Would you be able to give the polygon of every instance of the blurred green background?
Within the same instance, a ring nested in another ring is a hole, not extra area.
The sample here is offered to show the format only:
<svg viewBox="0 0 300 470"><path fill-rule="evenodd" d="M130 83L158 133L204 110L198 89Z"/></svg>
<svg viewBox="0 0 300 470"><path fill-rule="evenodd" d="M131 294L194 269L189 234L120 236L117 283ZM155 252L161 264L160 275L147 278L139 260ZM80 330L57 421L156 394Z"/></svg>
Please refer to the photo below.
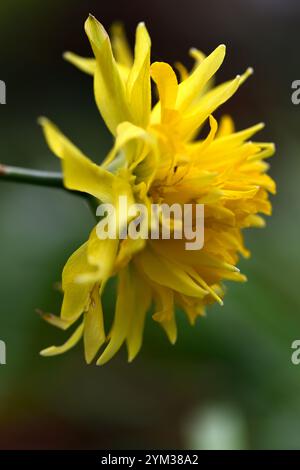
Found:
<svg viewBox="0 0 300 470"><path fill-rule="evenodd" d="M186 0L180 4L170 0L145 2L57 0L42 2L35 0L2 0L0 4L0 78L7 83L7 106L0 106L0 162L43 169L59 170L59 163L48 150L36 122L38 115L48 115L93 159L100 162L111 145L111 139L100 118L93 100L91 79L62 61L62 52L69 49L88 56L91 52L83 30L84 21L90 11L108 28L113 21L120 20L126 24L129 38L133 43L135 24L144 19L152 36L154 60L180 61L191 66L187 53L192 45L208 53L221 42L228 45L227 58L218 76L219 81L235 76L249 65L254 67L255 74L223 110L232 113L239 129L264 120L268 124L259 139L276 142L277 154L271 161L271 174L278 182L278 194L274 200L274 213L265 230L252 230L247 235L247 243L253 257L239 266L249 279L246 285L229 284L224 307L215 306L192 329L179 312L179 338L176 346L171 346L160 328L149 319L142 353L128 366L124 349L104 368L84 365L81 345L67 354L56 358L41 358L37 353L44 347L62 342L67 335L42 322L35 312L36 307L59 313L61 296L55 287L68 256L85 240L94 221L86 205L74 196L52 189L40 189L0 181L0 337L7 345L7 366L0 366L0 448L136 449L141 448L204 449L300 449L300 367L291 363L291 342L300 338L299 239L300 108L291 104L291 82L300 78L300 62L298 48L300 5L296 0L236 0L203 2ZM113 292L104 299L109 310L114 299Z"/></svg>

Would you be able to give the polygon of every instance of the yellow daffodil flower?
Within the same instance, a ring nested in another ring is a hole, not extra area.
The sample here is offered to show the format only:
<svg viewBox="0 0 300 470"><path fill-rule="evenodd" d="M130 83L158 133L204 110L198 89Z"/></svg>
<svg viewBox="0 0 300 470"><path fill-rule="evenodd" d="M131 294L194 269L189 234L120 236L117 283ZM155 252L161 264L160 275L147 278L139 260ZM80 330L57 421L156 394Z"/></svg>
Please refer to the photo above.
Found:
<svg viewBox="0 0 300 470"><path fill-rule="evenodd" d="M175 306L182 307L192 325L198 316L204 315L206 305L216 302L223 303L224 288L221 282L228 280L243 282L245 278L236 266L240 255L248 257L249 253L243 243L243 229L249 227L264 227L264 220L260 214L271 215L271 207L267 193L275 193L275 182L267 175L268 165L264 160L274 154L274 145L248 140L265 126L261 123L236 133L232 119L225 115L218 124L212 113L232 96L251 73L251 69L227 82L213 87L213 78L225 58L225 46L221 45L206 57L194 48L191 53L196 63L190 74L181 63L177 65L180 80L171 66L163 62L150 63L151 42L144 22L137 26L134 55L130 50L120 25L114 28L111 41L103 26L91 15L84 25L94 54L94 58L83 58L69 52L64 55L66 59L93 77L95 98L99 110L114 139L113 147L101 166L95 164L77 148L46 118L40 119L49 148L61 159L65 188L86 193L100 201L113 204L117 212L119 196L124 196L132 203L205 204L205 244L199 252L185 250L185 240L169 239L100 239L94 229L86 242L68 260L62 275L64 298L60 318L50 314L43 315L48 322L63 329L71 327L75 322L79 324L67 342L61 347L52 346L40 353L45 356L60 354L70 349L83 337L86 362L91 363L98 353L97 364L102 365L111 359L125 342L127 346L129 361L133 360L141 348L146 316L152 310L152 318L162 326L171 342L175 343L177 336ZM118 278L114 321L110 330L106 332L101 300L107 282L112 275ZM151 99L151 77L156 85L159 97L158 101L152 108ZM196 138L206 122L210 125L208 135ZM127 214L121 213L121 223L126 226L128 222Z"/></svg>

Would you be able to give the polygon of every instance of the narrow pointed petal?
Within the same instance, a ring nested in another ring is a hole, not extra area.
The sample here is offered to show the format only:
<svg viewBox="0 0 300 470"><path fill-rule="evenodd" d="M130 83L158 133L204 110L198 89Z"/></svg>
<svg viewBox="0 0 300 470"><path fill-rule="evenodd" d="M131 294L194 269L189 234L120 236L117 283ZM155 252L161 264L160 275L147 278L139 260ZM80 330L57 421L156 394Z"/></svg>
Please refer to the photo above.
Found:
<svg viewBox="0 0 300 470"><path fill-rule="evenodd" d="M183 269L174 262L160 256L160 257L154 252L148 248L139 254L139 261L144 271L151 281L158 283L166 287L168 287L174 290L190 296L203 297L208 293L199 286L187 275Z"/></svg>
<svg viewBox="0 0 300 470"><path fill-rule="evenodd" d="M197 66L193 73L185 80L179 85L178 94L178 98L177 102L178 108L182 111L186 110L198 96L201 91L206 84L216 72L219 68L224 60L226 49L224 45L221 45L217 48Z"/></svg>
<svg viewBox="0 0 300 470"><path fill-rule="evenodd" d="M182 63L177 61L177 62L174 63L174 66L177 71L179 75L179 81L181 82L188 78L189 77L189 73L187 69Z"/></svg>
<svg viewBox="0 0 300 470"><path fill-rule="evenodd" d="M41 317L44 320L48 323L63 330L67 330L72 324L74 322L64 320L56 315L55 315L51 313L46 313L39 310L37 310L37 312Z"/></svg>
<svg viewBox="0 0 300 470"><path fill-rule="evenodd" d="M131 281L130 268L126 267L119 274L119 279L115 314L114 321L110 335L110 340L104 351L98 360L96 365L103 365L111 359L117 352L125 341L132 318L133 304L134 301L133 296L134 294L131 288Z"/></svg>
<svg viewBox="0 0 300 470"><path fill-rule="evenodd" d="M149 123L151 108L151 93L150 70L150 59L151 41L144 23L140 23L137 28L136 35L135 55L134 62L128 77L127 88L127 97L133 118L132 122L137 125L145 128Z"/></svg>
<svg viewBox="0 0 300 470"><path fill-rule="evenodd" d="M125 85L120 74L117 64L113 56L110 40L108 34L100 23L91 14L85 24L85 30L96 58L96 69L94 77L94 87L96 103L103 118L110 131L115 135L117 126L120 122L133 120L126 100Z"/></svg>
<svg viewBox="0 0 300 470"><path fill-rule="evenodd" d="M82 57L72 52L67 51L63 54L64 59L76 67L80 70L89 75L93 76L95 72L96 66L96 60L93 58L88 58Z"/></svg>
<svg viewBox="0 0 300 470"><path fill-rule="evenodd" d="M104 344L106 338L104 329L103 314L99 290L99 284L96 284L92 291L91 295L90 304L89 308L85 315L84 322L84 344L85 358L87 363L90 364L93 360L101 346Z"/></svg>
<svg viewBox="0 0 300 470"><path fill-rule="evenodd" d="M111 32L111 40L113 52L117 62L125 67L129 69L133 66L133 57L130 46L129 46L124 28L121 23L116 23L112 25Z"/></svg>
<svg viewBox="0 0 300 470"><path fill-rule="evenodd" d="M231 135L232 134L235 132L235 128L234 123L230 115L223 115L220 122L218 132L217 137L220 138Z"/></svg>
<svg viewBox="0 0 300 470"><path fill-rule="evenodd" d="M151 300L151 290L149 286L145 281L141 274L135 271L134 271L132 284L131 289L134 290L134 300L132 316L131 323L129 327L126 339L127 348L128 352L128 361L131 362L137 355L140 350L142 345L145 321L147 312L150 306Z"/></svg>
<svg viewBox="0 0 300 470"><path fill-rule="evenodd" d="M232 148L240 145L245 142L255 134L264 128L264 123L260 123L244 130L236 132L229 132L225 133L224 130L222 133L218 133L217 138L214 144L215 146L220 145L220 146L224 145L228 145Z"/></svg>
<svg viewBox="0 0 300 470"><path fill-rule="evenodd" d="M240 84L240 76L238 76L231 81L224 84L220 85L212 90L202 97L197 106L193 109L191 114L187 115L183 122L181 130L182 136L183 138L187 138L194 133L207 118L211 114L220 106L233 96L237 90Z"/></svg>
<svg viewBox="0 0 300 470"><path fill-rule="evenodd" d="M53 356L62 354L66 352L72 348L78 343L81 338L83 334L83 329L84 327L83 322L75 331L73 334L63 345L59 346L52 346L45 349L40 352L40 355L45 356Z"/></svg>

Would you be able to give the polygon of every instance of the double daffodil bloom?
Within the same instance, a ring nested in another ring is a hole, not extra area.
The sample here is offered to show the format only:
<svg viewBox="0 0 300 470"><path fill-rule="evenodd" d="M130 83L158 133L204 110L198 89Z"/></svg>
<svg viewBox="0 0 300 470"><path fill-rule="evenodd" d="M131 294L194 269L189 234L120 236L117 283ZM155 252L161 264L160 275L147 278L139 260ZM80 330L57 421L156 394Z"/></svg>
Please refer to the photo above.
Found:
<svg viewBox="0 0 300 470"><path fill-rule="evenodd" d="M198 316L204 315L206 305L216 302L222 305L224 293L223 280L244 282L245 278L236 266L240 255L248 257L250 252L244 246L242 233L244 228L265 226L261 214L270 215L272 209L267 193L275 193L275 182L267 175L268 165L264 160L274 154L274 145L248 140L263 127L262 123L236 133L232 119L225 115L218 124L212 114L234 94L251 73L251 69L227 82L213 87L213 78L225 57L225 45L218 46L207 58L194 48L191 52L196 62L190 74L181 63L177 65L179 79L171 66L163 62L150 63L150 39L144 23L137 26L134 55L130 50L121 27L114 27L111 41L103 26L91 15L86 22L85 29L93 51L94 58L83 58L69 52L64 55L66 59L93 77L95 98L99 110L114 139L113 147L101 165L95 164L68 140L51 122L44 118L40 120L49 147L62 161L65 188L86 193L100 201L112 203L118 212L118 196L126 196L128 203L157 204L205 204L205 246L199 251L185 250L185 240L143 239L99 239L94 228L86 242L68 260L62 275L64 298L60 318L46 313L45 320L63 329L79 324L64 346L46 348L41 354L47 356L63 353L72 347L83 337L86 362L91 363L98 354L97 364L102 365L111 359L125 342L127 346L129 362L135 357L141 348L146 317L151 312L152 318L162 326L171 342L175 343L177 336L175 305L182 308L192 325ZM107 332L100 298L111 276L118 277L113 325ZM151 77L156 85L159 98L153 108L151 102ZM126 227L129 221L126 214L119 214L122 226ZM208 135L202 135L206 121L209 125Z"/></svg>

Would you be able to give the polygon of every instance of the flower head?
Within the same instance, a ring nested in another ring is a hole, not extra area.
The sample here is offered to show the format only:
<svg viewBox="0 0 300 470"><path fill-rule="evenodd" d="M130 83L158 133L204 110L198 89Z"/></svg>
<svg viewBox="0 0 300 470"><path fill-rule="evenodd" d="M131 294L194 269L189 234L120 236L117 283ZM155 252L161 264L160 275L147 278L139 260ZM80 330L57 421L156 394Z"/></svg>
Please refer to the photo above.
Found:
<svg viewBox="0 0 300 470"><path fill-rule="evenodd" d="M218 46L208 57L194 49L190 52L196 63L190 73L178 63L178 76L171 66L163 62L150 63L150 38L143 22L137 26L134 55L130 50L121 27L114 27L111 41L103 26L91 15L86 22L85 27L95 58L83 58L68 52L64 57L82 70L93 76L95 97L98 108L114 139L113 147L101 165L95 164L68 140L51 122L44 118L40 121L50 148L62 161L65 188L88 193L101 202L112 203L119 215L119 224L126 227L130 221L119 205L120 196L125 196L130 203L153 204L205 204L204 239L203 249L196 251L185 250L185 239L148 239L141 237L137 239L100 239L95 228L87 241L70 257L63 271L62 282L64 298L60 317L45 315L47 321L65 330L81 319L79 325L68 341L61 347L51 347L41 352L45 355L59 354L71 348L83 337L86 361L90 363L103 346L97 365L109 361L126 341L130 362L141 348L146 315L153 309L152 318L161 325L172 343L176 341L177 333L175 307L180 305L193 325L197 317L204 314L206 305L216 302L223 303L223 280L246 281L236 266L240 255L250 256L243 242L243 228L265 226L261 214L270 215L271 209L268 193L275 193L275 183L266 173L268 165L264 160L275 152L273 144L250 141L251 137L264 127L261 123L236 133L231 117L224 116L218 124L213 115L214 111L231 97L251 73L252 69L214 88L213 79L225 56L225 45ZM113 275L118 277L114 322L108 334L105 329L101 298L107 282ZM151 102L151 77L155 84L160 98L152 108ZM206 122L210 125L207 135L197 139Z"/></svg>

